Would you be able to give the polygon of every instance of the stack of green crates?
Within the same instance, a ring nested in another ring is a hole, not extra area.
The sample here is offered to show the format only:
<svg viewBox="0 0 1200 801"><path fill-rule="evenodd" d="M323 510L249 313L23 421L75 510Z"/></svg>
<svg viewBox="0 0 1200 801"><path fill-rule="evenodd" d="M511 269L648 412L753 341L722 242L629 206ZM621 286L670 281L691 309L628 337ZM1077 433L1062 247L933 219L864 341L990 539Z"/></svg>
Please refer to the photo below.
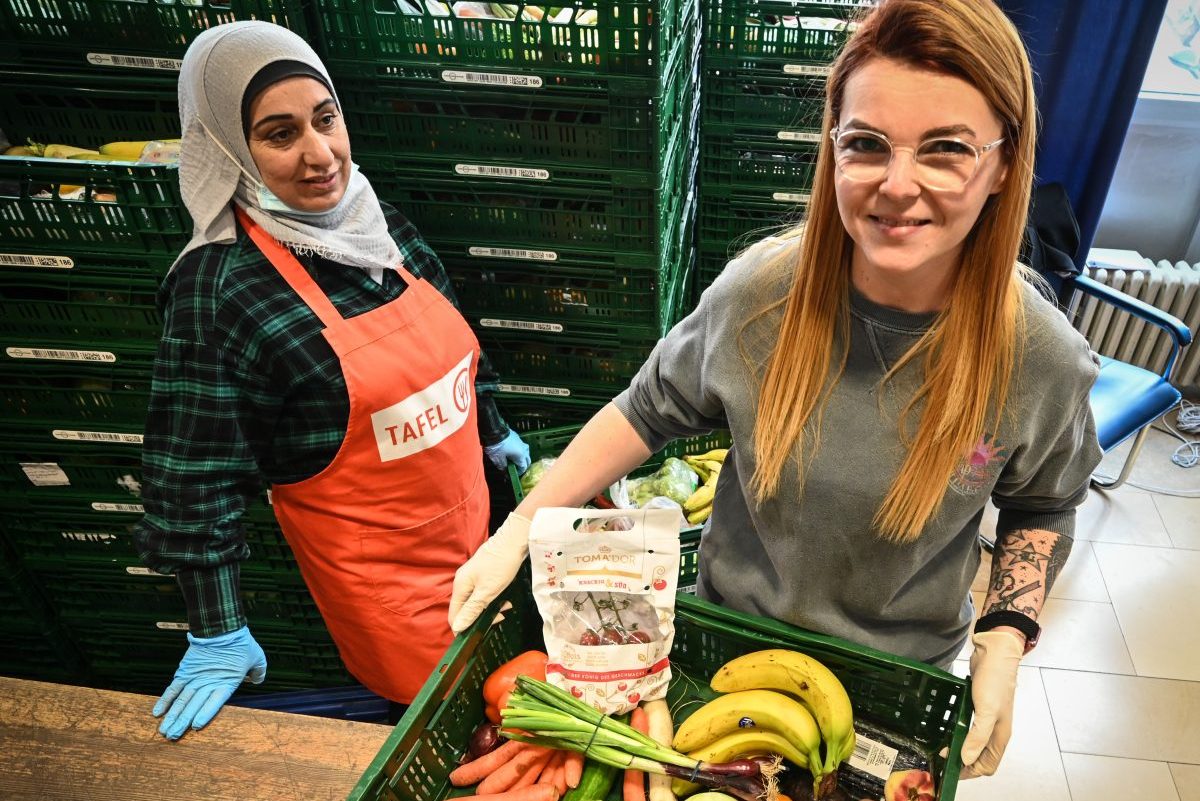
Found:
<svg viewBox="0 0 1200 801"><path fill-rule="evenodd" d="M176 166L0 156L0 612L0 673L148 692L161 691L185 649L186 610L175 579L148 571L140 562L129 532L141 515L141 448L156 345L162 328L154 300L159 284L193 229L180 196ZM95 148L106 142L178 137L177 69L188 42L201 30L235 18L269 19L306 32L306 21L296 0L236 0L221 4L200 0L167 5L101 0L79 4L33 4L0 0L0 97L4 133L13 145L33 141ZM258 501L246 516L246 536L253 555L243 571L243 597L256 637L272 656L266 691L351 684L266 501Z"/></svg>
<svg viewBox="0 0 1200 801"><path fill-rule="evenodd" d="M829 66L844 42L849 20L866 3L855 0L717 0L705 4L702 43L702 85L700 191L697 292L710 285L731 257L753 242L798 221L807 203L817 157Z"/></svg>
<svg viewBox="0 0 1200 801"><path fill-rule="evenodd" d="M500 399L509 423L524 431L585 420L626 385L653 347L689 304L694 248L699 0L574 0L543 18L543 6L491 3L492 18L460 18L432 3L406 0L387 6L335 0L318 4L320 46L338 84L356 159L379 194L412 220L446 265L464 312L503 381Z"/></svg>

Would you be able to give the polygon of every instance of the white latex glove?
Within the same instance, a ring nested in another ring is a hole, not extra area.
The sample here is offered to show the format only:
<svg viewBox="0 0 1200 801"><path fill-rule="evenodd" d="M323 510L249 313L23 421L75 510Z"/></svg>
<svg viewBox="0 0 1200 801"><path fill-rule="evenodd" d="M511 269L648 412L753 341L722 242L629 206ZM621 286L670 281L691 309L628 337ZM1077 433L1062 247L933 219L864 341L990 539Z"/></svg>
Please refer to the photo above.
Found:
<svg viewBox="0 0 1200 801"><path fill-rule="evenodd" d="M497 531L457 571L454 579L449 610L449 623L456 635L468 628L495 598L503 592L516 576L527 556L530 520L514 512L509 515Z"/></svg>
<svg viewBox="0 0 1200 801"><path fill-rule="evenodd" d="M995 774L1012 733L1012 721L1018 666L1024 654L1024 643L1018 635L1004 631L987 631L973 635L974 650L970 659L970 673L974 718L961 750L963 768L959 778L965 779Z"/></svg>

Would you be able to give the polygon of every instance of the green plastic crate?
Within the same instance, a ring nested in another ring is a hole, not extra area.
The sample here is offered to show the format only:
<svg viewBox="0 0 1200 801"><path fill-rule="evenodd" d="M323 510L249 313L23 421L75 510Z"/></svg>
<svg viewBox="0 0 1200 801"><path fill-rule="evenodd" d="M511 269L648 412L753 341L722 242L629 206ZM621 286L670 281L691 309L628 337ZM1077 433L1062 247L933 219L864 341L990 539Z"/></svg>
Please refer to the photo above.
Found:
<svg viewBox="0 0 1200 801"><path fill-rule="evenodd" d="M179 191L176 165L170 165L26 158L15 156L0 156L0 239L5 240L5 251L23 252L35 248L69 255L75 252L148 255L176 255L191 236L192 226ZM62 186L83 186L81 199L63 197Z"/></svg>
<svg viewBox="0 0 1200 801"><path fill-rule="evenodd" d="M23 373L31 377L60 374L67 369L77 375L82 387L91 387L91 381L103 382L113 376L115 367L131 375L151 375L157 340L95 341L79 337L17 336L0 336L0 375Z"/></svg>
<svg viewBox="0 0 1200 801"><path fill-rule="evenodd" d="M415 181L388 174L369 175L378 195L398 208L430 239L454 242L466 247L481 246L543 250L562 248L660 253L671 247L671 235L677 228L672 212L692 189L689 142L679 140L672 158L675 166L665 175L659 188L631 188L597 184L591 188L557 188L536 182L466 177Z"/></svg>
<svg viewBox="0 0 1200 801"><path fill-rule="evenodd" d="M789 68L793 74L804 74L834 61L847 37L845 22L870 5L869 0L714 0L703 5L702 36L706 55L752 59L759 64Z"/></svg>
<svg viewBox="0 0 1200 801"><path fill-rule="evenodd" d="M761 129L771 133L782 132L786 134L820 132L825 100L825 77L820 75L808 76L786 75L780 70L753 68L713 68L711 61L706 61L701 78L703 106L702 115L703 124L736 126L739 131Z"/></svg>
<svg viewBox="0 0 1200 801"><path fill-rule="evenodd" d="M493 269L460 269L475 260L443 257L465 316L476 326L493 328L506 325L519 328L519 321L532 321L525 329L569 336L583 335L593 342L635 343L658 340L678 319L681 285L689 281L689 268L692 260L696 203L695 195L690 193L677 217L677 231L671 235L672 247L662 255L653 273L625 268L622 254L594 254L598 265L590 270L585 256L580 263L560 268L559 261L531 263L525 270L505 269L505 260L492 261Z"/></svg>
<svg viewBox="0 0 1200 801"><path fill-rule="evenodd" d="M124 0L93 0L71 3L30 3L19 0L3 0L0 4L0 47L5 63L37 65L81 73L119 71L143 76L168 74L179 71L178 63L190 42L202 31L219 24L242 19L260 19L284 25L307 37L307 25L301 0L181 0L177 3L131 2Z"/></svg>
<svg viewBox="0 0 1200 801"><path fill-rule="evenodd" d="M68 631L92 674L101 679L114 673L111 668L124 660L141 665L140 673L156 673L157 692L161 692L169 682L187 646L183 630L158 628L158 621L144 616L115 617L109 616L101 620L80 619L68 625ZM264 649L268 663L268 679L284 679L274 689L283 689L283 685L304 676L312 687L353 683L341 660L336 647L325 631L274 629L268 625L251 626L254 637Z"/></svg>
<svg viewBox="0 0 1200 801"><path fill-rule="evenodd" d="M151 375L148 368L129 368L121 364L91 365L82 373L68 363L13 360L0 356L0 417L9 422L34 426L39 423L72 428L104 428L114 425L136 429L144 424L149 402Z"/></svg>
<svg viewBox="0 0 1200 801"><path fill-rule="evenodd" d="M125 492L130 501L139 502L142 475L141 453L138 447L105 450L78 446L75 442L23 443L8 442L0 446L0 498L8 501L38 494L52 495L66 487L78 492L111 493L118 494Z"/></svg>
<svg viewBox="0 0 1200 801"><path fill-rule="evenodd" d="M785 194L806 194L811 188L817 160L819 135L811 132L788 132L746 131L733 126L706 126L702 129L700 138L702 150L700 169L700 181L707 190L740 187L769 190ZM777 138L784 134L807 137L812 141L787 141Z"/></svg>
<svg viewBox="0 0 1200 801"><path fill-rule="evenodd" d="M611 398L624 389L646 360L654 346L655 339L638 345L620 343L588 344L586 339L558 339L550 341L527 332L509 332L475 327L475 333L483 349L503 379L502 387L513 386L537 386L564 397Z"/></svg>
<svg viewBox="0 0 1200 801"><path fill-rule="evenodd" d="M17 251L10 242L0 243L0 284L11 284L30 280L69 287L77 281L113 282L122 286L151 284L157 290L175 259L174 255L153 256L125 254L119 256L74 252L68 255L54 250L53 244Z"/></svg>
<svg viewBox="0 0 1200 801"><path fill-rule="evenodd" d="M369 3L352 0L326 0L317 5L317 34L327 63L337 70L353 72L358 67L379 64L426 64L441 69L496 71L549 78L577 74L589 75L654 76L663 69L663 60L688 24L696 23L695 5L681 0L573 0L558 7L568 10L553 19L524 19L523 3L513 5L516 19L464 18L435 15L421 2Z"/></svg>
<svg viewBox="0 0 1200 801"><path fill-rule="evenodd" d="M748 652L768 648L792 648L813 656L832 670L845 686L857 715L879 721L898 733L918 740L933 754L940 801L954 801L959 769L958 754L969 724L970 710L967 682L930 666L751 615L735 613L685 595L676 596L675 635L671 658L675 674L667 698L673 703L696 696L679 674L704 680L728 660ZM526 586L521 581L482 615L477 623L454 642L349 796L350 801L438 801L450 797L449 775L464 751L472 731L483 718L482 685L487 676L504 662L530 647L541 647L542 624ZM504 599L515 605L500 624L489 625ZM935 756L943 748L948 748L949 760Z"/></svg>
<svg viewBox="0 0 1200 801"><path fill-rule="evenodd" d="M605 88L567 86L556 92L517 92L492 88L431 86L424 82L401 79L345 80L340 93L356 158L364 165L409 169L415 161L442 160L451 169L458 163L497 165L547 170L552 180L568 178L572 172L595 176L597 170L609 171L621 185L657 185L657 177L669 168L670 143L678 136L678 124L686 117L697 82L695 50L678 49L660 94L625 94Z"/></svg>
<svg viewBox="0 0 1200 801"><path fill-rule="evenodd" d="M524 437L532 433L566 425L581 425L591 419L611 398L593 398L573 396L556 396L509 391L496 394L497 404L507 424Z"/></svg>
<svg viewBox="0 0 1200 801"><path fill-rule="evenodd" d="M749 245L768 236L779 233L795 225L804 213L808 196L806 192L785 192L767 188L721 187L705 183L699 189L700 198L697 226L698 249L700 253L702 273L705 255L717 253L733 255L739 252Z"/></svg>
<svg viewBox="0 0 1200 801"><path fill-rule="evenodd" d="M182 594L174 577L152 573L135 557L115 557L65 562L60 560L29 557L22 560L57 615L66 620L98 609L117 618L143 612L156 615L159 620L186 620L186 610ZM280 571L261 573L246 569L241 575L241 596L245 612L252 627L268 625L324 630L324 622L299 574Z"/></svg>
<svg viewBox="0 0 1200 801"><path fill-rule="evenodd" d="M48 563L95 565L99 561L137 559L137 551L132 536L132 527L136 519L124 521L96 511L34 511L26 506L7 510L0 518L0 531L17 553L26 558ZM268 514L247 514L242 517L243 534L251 556L239 565L242 572L267 577L280 573L297 574L298 568L294 554L273 517Z"/></svg>
<svg viewBox="0 0 1200 801"><path fill-rule="evenodd" d="M667 457L682 458L685 454L696 455L713 449L729 447L730 439L728 432L718 431L707 435L676 440L647 460L633 475L640 476L655 472ZM530 432L521 436L529 446L532 460L557 456L563 451L579 431L582 425L570 425ZM681 560L678 583L678 592L694 594L698 575L700 538L703 526L699 525L680 531L680 552ZM515 466L509 465L507 470L515 503L519 504L525 498Z"/></svg>
<svg viewBox="0 0 1200 801"><path fill-rule="evenodd" d="M0 335L6 338L47 336L56 338L69 337L95 341L122 339L157 341L163 325L155 304L158 283L154 278L133 276L97 278L73 275L25 274L15 278L0 271Z"/></svg>

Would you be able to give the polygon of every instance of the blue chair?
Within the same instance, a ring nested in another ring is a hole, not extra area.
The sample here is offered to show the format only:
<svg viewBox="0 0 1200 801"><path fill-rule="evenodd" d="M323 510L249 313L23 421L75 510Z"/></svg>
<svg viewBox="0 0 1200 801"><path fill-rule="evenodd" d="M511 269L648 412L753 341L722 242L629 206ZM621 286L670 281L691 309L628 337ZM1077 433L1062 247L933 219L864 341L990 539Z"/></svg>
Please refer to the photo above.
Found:
<svg viewBox="0 0 1200 801"><path fill-rule="evenodd" d="M1100 357L1101 371L1090 393L1090 401L1101 451L1107 453L1132 437L1134 441L1118 475L1110 481L1093 476L1091 484L1095 489L1110 490L1120 486L1127 480L1152 422L1180 402L1181 393L1168 382L1181 349L1191 343L1192 333L1184 323L1172 315L1083 275L1065 277L1063 288L1066 292L1076 291L1096 298L1163 330L1171 338L1171 349L1161 374L1141 367L1104 356Z"/></svg>

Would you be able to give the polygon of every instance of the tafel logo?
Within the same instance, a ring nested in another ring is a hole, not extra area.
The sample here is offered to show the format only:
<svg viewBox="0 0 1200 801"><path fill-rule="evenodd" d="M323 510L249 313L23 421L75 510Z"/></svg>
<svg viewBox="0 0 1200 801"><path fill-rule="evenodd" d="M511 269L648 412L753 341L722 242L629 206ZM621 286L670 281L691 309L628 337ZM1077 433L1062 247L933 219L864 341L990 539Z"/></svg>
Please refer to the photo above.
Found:
<svg viewBox="0 0 1200 801"><path fill-rule="evenodd" d="M425 388L414 393L400 402L372 414L371 418L381 460L388 461L406 457L434 446L459 430L468 419L472 396L470 377L470 366L476 355L471 351L445 375Z"/></svg>

